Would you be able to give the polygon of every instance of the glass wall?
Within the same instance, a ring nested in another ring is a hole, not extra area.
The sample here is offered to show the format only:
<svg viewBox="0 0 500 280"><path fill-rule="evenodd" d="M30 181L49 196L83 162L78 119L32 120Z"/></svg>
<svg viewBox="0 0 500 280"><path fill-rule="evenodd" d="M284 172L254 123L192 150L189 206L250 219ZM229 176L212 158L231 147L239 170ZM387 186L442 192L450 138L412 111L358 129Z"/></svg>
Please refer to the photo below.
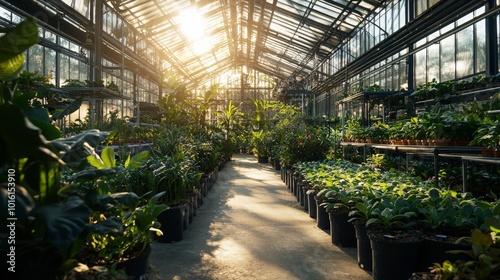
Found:
<svg viewBox="0 0 500 280"><path fill-rule="evenodd" d="M40 29L39 35L41 39L40 43L30 48L26 53L26 62L22 70L38 73L49 78L49 82L56 87L64 86L66 80L76 80L84 82L89 79L89 53L82 48L80 43L39 25ZM103 115L107 116L110 111L119 110L119 116L126 117L133 117L133 111L134 99L154 103L159 99L160 86L146 77L138 77L138 85L134 87L134 73L127 69L120 69L119 64L103 59L102 62L103 68L101 75L104 84L114 83L118 86L125 99L111 99L103 101ZM103 31L111 35L130 50L142 52L149 63L156 65L160 64L159 56L155 49L146 41L144 35L138 40L129 25L124 24L120 17L104 5L103 24ZM21 22L24 18L5 8L0 6L0 25ZM62 1L86 17L90 19L90 1ZM80 109L68 117L67 124L78 119L85 120L90 104L85 100ZM163 65L169 68L170 65Z"/></svg>
<svg viewBox="0 0 500 280"><path fill-rule="evenodd" d="M418 86L436 79L438 82L454 80L469 79L486 73L487 50L486 45L486 21L483 17L486 10L484 6L460 18L437 31L415 42L413 46L413 53L409 53L410 49L403 49L397 54L393 55L366 67L359 76L353 76L349 74L349 66L345 66L347 62L353 62L360 56L371 50L378 48L377 44L381 44L386 38L406 25L408 20L406 16L408 13L406 5L408 1L391 1L385 8L377 10L375 15L369 18L353 37L337 50L324 63L329 70L324 72L325 67L320 66L321 71L327 75L336 75L341 78L346 72L349 77L347 83L348 87L347 92L343 85L338 85L329 90L331 94L335 94L337 99L343 98L346 93L355 91L361 88L373 85L379 85L382 90L399 90ZM414 0L415 17L420 16L439 2L438 0ZM329 108L323 103L328 102L327 93L322 93L317 100L318 112L320 116L322 108ZM500 17L497 16L497 41L499 45L497 52L500 60ZM409 73L409 69L410 55L413 59L413 71ZM407 76L413 72L411 79ZM413 80L413 84L409 85L410 80ZM498 0L496 5L500 5L500 1Z"/></svg>
<svg viewBox="0 0 500 280"><path fill-rule="evenodd" d="M417 42L415 46L418 51L415 55L415 82L414 86L422 85L435 79L439 82L453 80L467 79L485 73L486 65L486 23L484 19L474 20L485 12L485 8L483 7L475 11L444 27L437 32Z"/></svg>

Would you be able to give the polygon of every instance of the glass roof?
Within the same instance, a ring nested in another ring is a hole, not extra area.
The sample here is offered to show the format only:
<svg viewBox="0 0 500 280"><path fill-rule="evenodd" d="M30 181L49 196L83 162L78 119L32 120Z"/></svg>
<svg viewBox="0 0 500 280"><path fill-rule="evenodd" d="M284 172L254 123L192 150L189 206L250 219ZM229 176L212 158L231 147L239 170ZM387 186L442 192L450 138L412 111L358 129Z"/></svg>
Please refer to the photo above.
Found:
<svg viewBox="0 0 500 280"><path fill-rule="evenodd" d="M244 67L258 71L280 79L285 79L295 76L306 76L312 71L315 64L314 59L321 61L328 57L338 45L353 34L354 29L360 25L366 17L383 4L384 0L251 0L247 1L237 0L111 0L114 7L118 9L127 21L146 34L169 55L165 59L175 68L180 69L189 84L202 84L209 79L230 69Z"/></svg>

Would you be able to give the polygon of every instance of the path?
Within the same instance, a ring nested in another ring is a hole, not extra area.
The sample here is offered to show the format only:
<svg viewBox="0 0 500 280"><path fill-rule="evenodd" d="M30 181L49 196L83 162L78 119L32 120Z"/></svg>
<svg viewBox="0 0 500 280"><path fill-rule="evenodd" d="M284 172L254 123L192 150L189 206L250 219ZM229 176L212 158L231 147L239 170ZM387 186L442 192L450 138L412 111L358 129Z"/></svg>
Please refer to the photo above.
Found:
<svg viewBox="0 0 500 280"><path fill-rule="evenodd" d="M373 279L370 275L357 266L356 248L340 248L331 244L331 239L328 233L316 227L316 222L307 215L297 203L295 196L288 192L285 184L281 181L279 171L274 171L269 164L258 164L254 156L242 155L234 155L232 159L219 174L217 182L207 196L193 221L185 232L183 241L170 244L154 243L151 259L152 271L149 279L175 279L224 280L237 279L288 280L301 279L320 280L324 279L341 280L351 279L362 280Z"/></svg>

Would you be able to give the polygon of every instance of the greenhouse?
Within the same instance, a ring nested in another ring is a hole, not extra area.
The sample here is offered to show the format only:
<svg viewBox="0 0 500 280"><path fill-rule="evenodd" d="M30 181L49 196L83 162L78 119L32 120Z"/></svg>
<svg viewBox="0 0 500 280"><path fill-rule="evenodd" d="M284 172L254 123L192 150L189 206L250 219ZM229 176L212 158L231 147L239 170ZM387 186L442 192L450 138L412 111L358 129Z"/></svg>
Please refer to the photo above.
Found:
<svg viewBox="0 0 500 280"><path fill-rule="evenodd" d="M128 279L133 280L298 279L418 280L431 279L500 279L500 0L176 0L0 0L0 164L2 220L0 247L3 256L2 279Z"/></svg>

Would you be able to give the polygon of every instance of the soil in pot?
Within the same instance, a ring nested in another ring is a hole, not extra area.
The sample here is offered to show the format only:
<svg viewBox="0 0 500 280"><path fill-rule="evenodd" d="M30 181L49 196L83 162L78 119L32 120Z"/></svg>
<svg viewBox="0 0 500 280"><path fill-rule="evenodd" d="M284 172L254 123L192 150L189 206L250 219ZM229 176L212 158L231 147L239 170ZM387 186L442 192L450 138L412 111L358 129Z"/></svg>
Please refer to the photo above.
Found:
<svg viewBox="0 0 500 280"><path fill-rule="evenodd" d="M387 233L388 232L368 230L368 235L370 239L372 250L372 268L374 280L394 280L409 279L417 269L420 252L420 246L423 241L421 233L414 231L398 231Z"/></svg>

